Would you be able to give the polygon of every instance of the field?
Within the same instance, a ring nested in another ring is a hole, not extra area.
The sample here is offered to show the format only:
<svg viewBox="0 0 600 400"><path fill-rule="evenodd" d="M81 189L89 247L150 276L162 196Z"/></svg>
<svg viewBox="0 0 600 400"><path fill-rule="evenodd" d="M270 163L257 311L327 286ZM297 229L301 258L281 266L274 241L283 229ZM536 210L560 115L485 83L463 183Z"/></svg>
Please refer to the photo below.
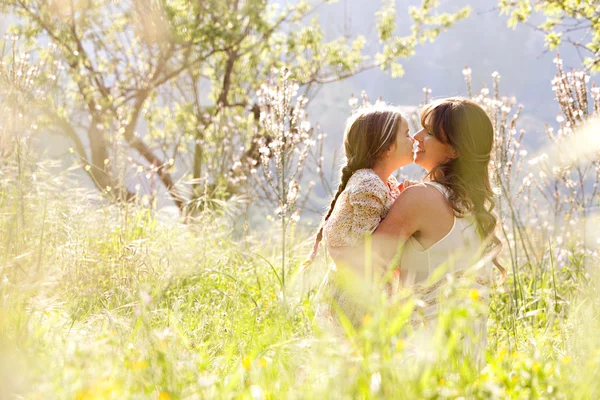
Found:
<svg viewBox="0 0 600 400"><path fill-rule="evenodd" d="M502 250L499 259L508 272L506 279L496 275L490 297L486 354L482 369L462 347L472 319L481 310L480 291L447 292L460 299L442 311L437 329L427 340L406 321L412 311L422 306L414 297L387 298L383 293L372 296L373 308L357 331L342 318L343 331L333 331L314 318L330 261L322 248L308 272L300 268L311 249L318 218L338 186L332 147L341 145L317 126L318 115L336 121L349 100L338 93L318 98L322 86L343 82L370 69L401 78L405 61L423 48L474 13L471 8L425 0L418 6L402 8L402 26L397 26L396 1L385 1L372 16L370 37L345 31L350 25L345 2L332 12L340 27L318 19L322 8L335 1L203 0L68 1L2 0L0 28L5 36L0 46L0 400L9 399L544 399L600 399L600 89L593 82L599 66L597 9L588 1L537 1L536 7L548 49L560 47L562 33L586 32L581 42L562 39L581 55L579 69L570 70L556 55L556 76L552 81L555 121L521 118L524 106L502 92L498 72L480 90L469 66L455 72L467 84L463 94L483 106L493 122L495 138L491 171ZM474 19L502 10L512 26L526 23L532 15L530 1L498 1L498 10L480 12ZM473 33L462 26L467 35L452 46L470 55ZM417 110L431 99L431 88L424 88L424 102L411 98L406 110ZM350 97L348 110L370 101L365 94ZM418 126L418 113L407 114L413 134ZM482 55L479 65L489 69L490 61Z"/></svg>
<svg viewBox="0 0 600 400"><path fill-rule="evenodd" d="M31 163L21 168L8 154L2 168L0 207L0 252L2 272L0 322L0 397L36 399L53 398L97 399L146 398L466 398L597 398L600 389L596 378L600 372L600 318L596 250L585 250L576 236L544 242L541 224L521 227L527 240L536 240L537 255L514 255L524 247L514 243L503 254L503 263L513 266L507 281L493 291L488 330L487 365L480 374L460 353L457 337L469 316L469 309L459 308L444 316L434 346L408 358L403 345L410 332L403 319L414 304L381 305L380 312L366 318L364 329L336 338L313 324L314 303L297 276L298 266L309 250L305 231L290 227L286 247L288 277L284 302L278 268L281 262L281 231L278 219L259 233L248 231L237 240L232 234L232 217L209 208L184 224L140 203L113 205L103 201L98 194L74 187L67 174L56 174L48 162Z"/></svg>

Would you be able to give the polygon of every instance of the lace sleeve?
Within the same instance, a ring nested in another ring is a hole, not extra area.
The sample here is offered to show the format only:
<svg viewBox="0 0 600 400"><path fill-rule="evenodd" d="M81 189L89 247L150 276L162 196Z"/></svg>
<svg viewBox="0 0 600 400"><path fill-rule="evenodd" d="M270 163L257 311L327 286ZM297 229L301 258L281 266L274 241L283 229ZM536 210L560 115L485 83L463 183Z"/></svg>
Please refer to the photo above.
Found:
<svg viewBox="0 0 600 400"><path fill-rule="evenodd" d="M350 192L349 197L349 201L353 209L352 228L351 226L352 234L361 238L366 234L371 234L377 227L381 221L384 209L385 195L375 188L371 187L369 188L358 188Z"/></svg>

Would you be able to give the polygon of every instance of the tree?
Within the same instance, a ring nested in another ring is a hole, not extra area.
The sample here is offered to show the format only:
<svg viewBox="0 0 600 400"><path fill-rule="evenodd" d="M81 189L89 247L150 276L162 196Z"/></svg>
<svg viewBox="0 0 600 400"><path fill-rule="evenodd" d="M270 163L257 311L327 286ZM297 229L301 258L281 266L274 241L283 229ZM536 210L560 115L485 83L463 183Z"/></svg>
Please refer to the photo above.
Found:
<svg viewBox="0 0 600 400"><path fill-rule="evenodd" d="M118 176L143 171L159 178L181 211L199 194L201 178L210 170L214 187L230 190L223 180L235 176L247 176L252 167L239 160L252 159L257 131L255 98L261 83L267 80L273 69L286 65L291 67L304 92L308 96L321 85L346 78L370 68L381 68L397 76L403 74L398 59L410 57L419 43L436 38L442 31L468 15L468 7L453 14L437 13L437 1L423 0L421 6L411 8L411 33L406 36L397 36L394 3L387 0L376 16L380 45L376 54L366 54L364 37L326 39L317 17L317 11L331 0L315 2L301 1L279 7L266 0L134 0L127 2L104 0L4 0L0 9L19 18L11 30L23 38L28 47L43 64L54 67L56 73L42 74L39 79L54 81L56 89L40 100L34 91L29 92L31 105L40 119L40 125L55 133L69 137L77 154L96 186L113 199L130 199L135 195ZM191 191L174 179L175 166L182 169L181 177L191 183ZM128 167L122 172L117 165L122 141L128 151L121 161Z"/></svg>
<svg viewBox="0 0 600 400"><path fill-rule="evenodd" d="M546 35L546 45L549 50L555 50L564 42L573 45L582 56L585 66L600 72L600 9L597 0L500 0L499 5L501 12L510 15L509 26L515 27L519 22L531 25L529 21L534 13L540 13L545 19L541 24L532 26Z"/></svg>

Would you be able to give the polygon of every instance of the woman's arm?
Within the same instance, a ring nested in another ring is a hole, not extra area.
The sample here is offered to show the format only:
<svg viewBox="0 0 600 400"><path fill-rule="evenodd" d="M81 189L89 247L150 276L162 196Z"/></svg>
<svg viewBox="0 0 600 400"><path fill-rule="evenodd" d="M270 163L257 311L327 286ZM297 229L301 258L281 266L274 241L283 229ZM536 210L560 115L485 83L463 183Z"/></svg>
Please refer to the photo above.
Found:
<svg viewBox="0 0 600 400"><path fill-rule="evenodd" d="M429 188L424 185L416 185L408 187L400 194L392 206L386 218L382 221L374 232L373 237L373 245L374 253L380 258L379 262L384 264L384 268L388 268L392 265L396 265L403 245L408 239L422 228L423 221L429 208L429 203L428 198L430 194Z"/></svg>
<svg viewBox="0 0 600 400"><path fill-rule="evenodd" d="M424 214L428 212L430 207L424 205L430 195L429 190L425 185L416 185L408 188L398 196L386 217L381 222L364 245L333 249L329 248L330 254L334 260L336 265L347 271L353 271L362 279L368 278L369 280L386 274L394 266L398 264L400 252L402 246L411 235L420 230Z"/></svg>

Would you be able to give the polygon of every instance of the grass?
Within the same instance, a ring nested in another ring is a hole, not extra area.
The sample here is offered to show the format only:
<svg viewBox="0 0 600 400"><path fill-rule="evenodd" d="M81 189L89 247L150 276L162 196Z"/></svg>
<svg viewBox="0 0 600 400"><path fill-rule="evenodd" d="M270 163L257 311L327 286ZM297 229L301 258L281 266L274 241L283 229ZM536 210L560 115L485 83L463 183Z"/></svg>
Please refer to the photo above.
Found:
<svg viewBox="0 0 600 400"><path fill-rule="evenodd" d="M383 306L365 319L365 328L336 337L313 322L315 302L304 292L296 270L309 248L299 230L288 249L291 282L287 289L287 306L283 308L277 271L281 255L276 220L271 228L232 241L232 218L207 210L192 223L182 224L136 204L119 207L107 204L95 195L73 186L64 175L52 175L42 162L17 180L9 164L3 167L0 196L0 398L56 399L173 399L240 398L254 399L305 398L499 398L535 398L594 399L600 394L597 378L600 373L600 318L594 256L587 256L585 267L576 243L538 243L539 253L534 264L524 259L502 288L497 288L492 294L485 368L479 372L473 360L461 354L461 334L468 332L473 306L456 306L441 317L440 328L426 346L414 347L415 335L404 319L415 305L410 301ZM322 272L317 265L314 280L318 281Z"/></svg>

